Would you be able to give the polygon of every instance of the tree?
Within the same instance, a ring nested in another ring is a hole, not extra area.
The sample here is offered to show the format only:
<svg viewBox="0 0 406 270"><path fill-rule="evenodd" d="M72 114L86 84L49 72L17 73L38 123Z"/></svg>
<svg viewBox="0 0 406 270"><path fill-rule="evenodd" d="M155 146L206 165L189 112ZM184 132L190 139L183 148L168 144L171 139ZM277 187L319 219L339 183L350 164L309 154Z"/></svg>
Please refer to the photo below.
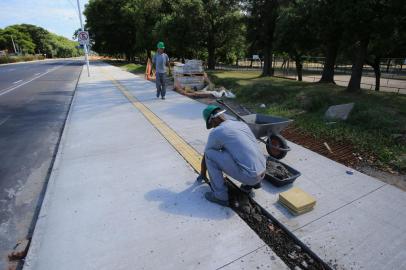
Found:
<svg viewBox="0 0 406 270"><path fill-rule="evenodd" d="M239 9L236 0L210 0L206 1L198 0L178 0L174 1L160 0L90 0L85 9L85 14L87 18L87 24L91 37L95 42L94 48L97 52L112 54L125 54L129 61L135 54L146 53L150 58L150 52L155 49L156 43L160 40L165 41L172 56L186 57L207 55L209 68L214 69L217 51L224 47L233 48L233 41L241 35L242 19L242 14ZM203 48L207 49L207 54L203 53Z"/></svg>
<svg viewBox="0 0 406 270"><path fill-rule="evenodd" d="M35 45L29 34L19 31L18 27L14 26L7 26L3 31L2 36L3 44L0 44L1 47L8 50L9 51L14 52L13 40L16 47L17 53L24 53L22 54L30 53L34 53Z"/></svg>
<svg viewBox="0 0 406 270"><path fill-rule="evenodd" d="M215 69L216 57L216 52L220 48L232 47L233 41L236 36L240 34L241 25L243 21L241 12L239 11L238 1L232 0L225 0L221 1L213 0L202 1L203 9L203 18L202 23L203 33L203 43L207 50L208 56L208 69Z"/></svg>
<svg viewBox="0 0 406 270"><path fill-rule="evenodd" d="M196 58L200 51L204 50L204 43L201 41L203 28L201 23L204 18L202 1L198 0L192 0L182 1L170 1L165 9L166 11L161 22L157 27L158 31L158 40L164 40L171 54L180 57L181 59L192 58Z"/></svg>
<svg viewBox="0 0 406 270"><path fill-rule="evenodd" d="M399 1L388 1L384 9L380 15L380 24L375 33L374 33L369 45L365 62L373 68L375 75L375 90L379 92L381 73L380 66L382 58L399 57L406 57L406 15L406 9L404 4Z"/></svg>
<svg viewBox="0 0 406 270"><path fill-rule="evenodd" d="M45 29L34 25L26 24L23 24L19 25L15 25L14 28L21 32L28 34L35 45L35 52L40 54L47 53L49 49L50 48L46 45L49 41L49 35L50 33Z"/></svg>
<svg viewBox="0 0 406 270"><path fill-rule="evenodd" d="M20 48L21 53L28 54L35 54L33 53L46 54L47 56L68 57L77 56L81 54L76 47L78 42L71 41L64 37L56 35L38 26L26 24L21 24L19 25L15 25L9 26L2 30L0 36L0 49L6 49L14 52L14 49L11 38L13 38L17 48Z"/></svg>
<svg viewBox="0 0 406 270"><path fill-rule="evenodd" d="M86 29L88 30L91 37L95 42L93 49L100 53L115 54L123 54L127 53L125 57L130 58L131 53L128 55L128 50L133 47L132 43L134 43L134 35L131 35L132 31L131 26L127 23L127 18L123 16L122 9L127 1L125 0L91 0L85 7L84 13L86 17Z"/></svg>
<svg viewBox="0 0 406 270"><path fill-rule="evenodd" d="M148 58L151 58L151 50L156 49L156 43L158 42L157 35L157 26L163 17L162 2L161 0L129 0L124 5L123 12L125 24L128 24L127 34L127 38L133 41L133 42L129 48L129 52L146 52Z"/></svg>
<svg viewBox="0 0 406 270"><path fill-rule="evenodd" d="M314 48L316 44L316 40L312 34L312 29L310 24L307 24L311 15L310 9L308 5L309 4L307 0L296 0L291 3L291 5L281 8L280 15L278 20L275 34L276 40L276 49L282 53L286 53L295 61L298 78L299 81L302 81L303 57L305 54L309 54Z"/></svg>
<svg viewBox="0 0 406 270"><path fill-rule="evenodd" d="M346 34L347 39L354 44L351 48L354 52L351 77L348 85L347 90L351 92L359 91L362 76L363 66L367 61L368 54L371 54L371 48L375 55L375 63L372 64L376 66L383 51L390 47L391 39L392 33L399 31L399 26L404 25L405 17L405 9L403 1L399 0L357 0L346 8L345 16ZM379 76L380 72L375 73Z"/></svg>
<svg viewBox="0 0 406 270"><path fill-rule="evenodd" d="M248 38L251 40L255 40L256 44L254 45L262 49L261 50L264 58L264 64L262 74L264 76L269 76L273 75L272 60L272 54L274 43L274 35L279 6L278 0L246 0L244 5L247 15L247 20Z"/></svg>
<svg viewBox="0 0 406 270"><path fill-rule="evenodd" d="M328 0L309 0L308 3L309 10L313 16L311 17L310 22L312 32L316 35L320 45L325 57L325 60L321 78L319 82L324 83L334 83L335 66L336 60L342 39L343 31L343 11L345 8L344 1Z"/></svg>

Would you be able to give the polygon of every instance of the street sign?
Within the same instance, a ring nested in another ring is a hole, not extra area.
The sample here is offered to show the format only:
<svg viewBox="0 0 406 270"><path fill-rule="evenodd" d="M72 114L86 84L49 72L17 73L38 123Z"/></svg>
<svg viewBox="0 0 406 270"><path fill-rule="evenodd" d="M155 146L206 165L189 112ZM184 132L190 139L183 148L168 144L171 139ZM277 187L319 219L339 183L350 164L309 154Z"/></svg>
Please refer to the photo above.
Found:
<svg viewBox="0 0 406 270"><path fill-rule="evenodd" d="M88 45L89 43L89 33L86 31L79 31L78 34L78 42L82 45L86 45L84 44Z"/></svg>

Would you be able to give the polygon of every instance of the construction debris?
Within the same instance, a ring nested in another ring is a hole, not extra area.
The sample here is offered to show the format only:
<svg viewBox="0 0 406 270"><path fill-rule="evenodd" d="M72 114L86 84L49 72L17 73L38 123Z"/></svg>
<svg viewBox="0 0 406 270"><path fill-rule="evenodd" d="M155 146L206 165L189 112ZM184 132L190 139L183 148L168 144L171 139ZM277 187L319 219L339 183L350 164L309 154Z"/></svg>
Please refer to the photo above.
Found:
<svg viewBox="0 0 406 270"><path fill-rule="evenodd" d="M17 260L24 259L28 251L28 249L30 241L26 239L22 240L20 240L16 245L13 250L8 256L9 260L12 261Z"/></svg>
<svg viewBox="0 0 406 270"><path fill-rule="evenodd" d="M200 91L200 93L205 93L210 94L215 97L218 98L224 97L229 98L234 98L236 97L234 93L230 90L225 89L224 87L216 88L215 87L213 91L207 90L209 89L209 85L208 84L205 88Z"/></svg>
<svg viewBox="0 0 406 270"><path fill-rule="evenodd" d="M330 147L327 143L328 142L325 142L323 143L327 150L332 154L333 154L333 152Z"/></svg>

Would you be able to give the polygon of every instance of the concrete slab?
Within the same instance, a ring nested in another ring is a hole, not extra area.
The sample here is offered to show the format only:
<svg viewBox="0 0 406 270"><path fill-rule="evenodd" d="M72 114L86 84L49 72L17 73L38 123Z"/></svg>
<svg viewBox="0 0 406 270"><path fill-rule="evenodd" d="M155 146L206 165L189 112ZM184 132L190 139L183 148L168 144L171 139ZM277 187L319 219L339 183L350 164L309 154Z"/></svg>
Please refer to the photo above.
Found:
<svg viewBox="0 0 406 270"><path fill-rule="evenodd" d="M278 194L292 186L277 188L269 184L265 183L263 189L256 191L256 200L301 239L311 246L316 253L327 261L331 260L331 264L348 269L403 269L406 255L402 246L406 246L406 226L406 216L397 210L406 208L406 196L404 192L373 178L356 171L351 176L345 172L350 168L330 160L296 144L289 143L292 150L283 161L300 171L302 175L293 185L301 188L316 198L317 202L315 209L311 212L295 217L276 203ZM155 88L154 84L114 67L109 67L109 71L118 80L129 88L135 96L184 138L189 144L202 153L208 133L201 118L201 111L206 106L169 90L166 101L154 100ZM136 84L143 85L142 91Z"/></svg>
<svg viewBox="0 0 406 270"><path fill-rule="evenodd" d="M186 162L128 101L111 84L101 72L101 65L91 65L92 77L82 76L62 140L41 211L24 269L167 269L217 269L231 263L237 267L241 264L235 260L250 254L275 269L284 264L279 258L271 260L275 255L270 251L261 254L256 252L266 244L230 209L218 206L205 200L202 195L210 188L195 183L196 174Z"/></svg>
<svg viewBox="0 0 406 270"><path fill-rule="evenodd" d="M251 253L239 258L235 261L218 269L227 270L235 270L240 269L240 270L263 269L273 269L278 270L289 269L279 258L274 256L272 251L267 245L256 250Z"/></svg>
<svg viewBox="0 0 406 270"><path fill-rule="evenodd" d="M332 265L336 265L340 269L406 269L406 251L405 247L406 239L406 232L404 224L404 214L406 210L406 206L405 201L406 197L404 192L390 185L387 185L354 202L299 229L295 233L318 254L327 261L331 260Z"/></svg>

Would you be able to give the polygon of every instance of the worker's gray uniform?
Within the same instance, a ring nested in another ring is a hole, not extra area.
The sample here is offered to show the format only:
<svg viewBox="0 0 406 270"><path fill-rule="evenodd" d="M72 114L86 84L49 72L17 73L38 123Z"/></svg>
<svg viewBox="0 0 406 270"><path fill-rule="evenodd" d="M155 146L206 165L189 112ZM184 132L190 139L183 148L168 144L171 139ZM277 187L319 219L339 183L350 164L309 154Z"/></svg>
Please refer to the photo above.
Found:
<svg viewBox="0 0 406 270"><path fill-rule="evenodd" d="M165 97L166 91L166 87L165 83L166 77L166 66L169 62L169 58L167 54L163 53L161 55L158 51L154 56L152 60L153 64L155 64L156 70L156 80L157 96L158 98L160 94L163 97Z"/></svg>
<svg viewBox="0 0 406 270"><path fill-rule="evenodd" d="M205 160L215 197L221 200L228 200L228 190L225 184L222 172L239 181L247 185L254 185L258 183L263 179L266 168L266 159L261 151L254 135L248 126L243 122L231 120L226 120L211 131L205 150Z"/></svg>

